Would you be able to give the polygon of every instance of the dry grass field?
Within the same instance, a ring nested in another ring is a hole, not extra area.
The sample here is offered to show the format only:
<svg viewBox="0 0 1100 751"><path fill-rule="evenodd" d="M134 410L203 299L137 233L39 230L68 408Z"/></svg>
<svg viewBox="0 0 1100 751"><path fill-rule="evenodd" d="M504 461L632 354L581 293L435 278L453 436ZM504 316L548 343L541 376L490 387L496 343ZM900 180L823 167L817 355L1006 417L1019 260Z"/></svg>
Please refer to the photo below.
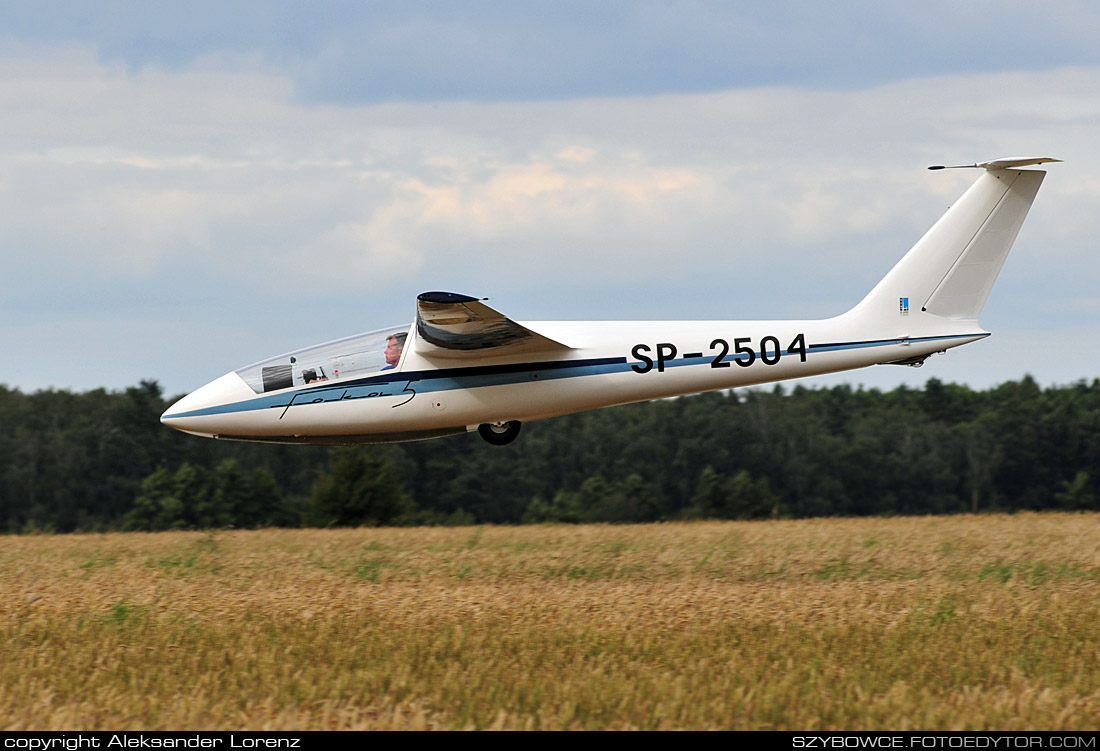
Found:
<svg viewBox="0 0 1100 751"><path fill-rule="evenodd" d="M221 532L0 537L0 729L418 729L422 728L1015 729L1095 729L1100 723L1100 514L1024 514L937 518L781 521L630 526L225 531Z"/></svg>

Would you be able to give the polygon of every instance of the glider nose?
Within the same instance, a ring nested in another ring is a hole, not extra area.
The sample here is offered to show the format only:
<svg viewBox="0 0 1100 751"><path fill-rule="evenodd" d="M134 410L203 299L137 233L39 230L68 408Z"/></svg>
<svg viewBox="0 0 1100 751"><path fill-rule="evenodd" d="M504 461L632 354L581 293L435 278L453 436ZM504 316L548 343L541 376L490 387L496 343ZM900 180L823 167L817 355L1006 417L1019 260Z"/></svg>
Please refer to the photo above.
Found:
<svg viewBox="0 0 1100 751"><path fill-rule="evenodd" d="M233 410L232 406L257 395L235 372L231 372L203 386L179 400L165 411L160 418L162 424L184 432L207 437L212 437L225 431L226 419Z"/></svg>

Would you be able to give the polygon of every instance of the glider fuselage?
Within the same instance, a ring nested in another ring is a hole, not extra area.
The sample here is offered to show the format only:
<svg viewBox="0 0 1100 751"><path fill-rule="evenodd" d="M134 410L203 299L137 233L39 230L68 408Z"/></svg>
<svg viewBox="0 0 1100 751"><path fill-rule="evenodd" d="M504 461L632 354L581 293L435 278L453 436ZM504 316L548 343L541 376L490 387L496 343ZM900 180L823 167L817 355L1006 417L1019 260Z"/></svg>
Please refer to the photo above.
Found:
<svg viewBox="0 0 1100 751"><path fill-rule="evenodd" d="M485 423L527 422L580 411L678 395L747 386L900 361L918 361L928 355L988 336L973 321L944 327L942 319L918 313L899 313L894 326L870 330L845 316L824 320L788 321L544 322L521 325L574 346L566 353L541 358L521 355L482 359L477 365L426 357L417 352L414 326L398 367L371 375L343 377L256 394L235 371L180 401L164 421L186 432L219 438L308 443L362 443L407 440L464 432Z"/></svg>

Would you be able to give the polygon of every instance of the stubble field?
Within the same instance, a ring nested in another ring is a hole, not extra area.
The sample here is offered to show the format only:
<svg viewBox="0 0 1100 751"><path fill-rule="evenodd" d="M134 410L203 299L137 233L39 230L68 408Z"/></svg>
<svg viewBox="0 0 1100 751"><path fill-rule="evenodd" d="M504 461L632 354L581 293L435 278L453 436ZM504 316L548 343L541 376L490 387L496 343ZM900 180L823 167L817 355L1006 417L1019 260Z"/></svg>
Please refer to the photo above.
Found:
<svg viewBox="0 0 1100 751"><path fill-rule="evenodd" d="M780 521L622 526L225 531L0 538L0 729L565 729L1095 729L1100 718L1100 514L1022 514L939 518Z"/></svg>

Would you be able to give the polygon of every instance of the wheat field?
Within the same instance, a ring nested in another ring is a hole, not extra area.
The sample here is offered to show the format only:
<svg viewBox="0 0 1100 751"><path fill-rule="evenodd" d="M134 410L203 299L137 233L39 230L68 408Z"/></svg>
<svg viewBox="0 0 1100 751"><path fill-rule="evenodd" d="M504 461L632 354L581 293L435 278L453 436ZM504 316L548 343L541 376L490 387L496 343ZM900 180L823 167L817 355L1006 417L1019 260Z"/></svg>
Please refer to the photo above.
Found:
<svg viewBox="0 0 1100 751"><path fill-rule="evenodd" d="M0 729L938 729L1095 729L1100 721L1100 514L1020 514L922 518L683 523L658 525L239 531L0 537Z"/></svg>

